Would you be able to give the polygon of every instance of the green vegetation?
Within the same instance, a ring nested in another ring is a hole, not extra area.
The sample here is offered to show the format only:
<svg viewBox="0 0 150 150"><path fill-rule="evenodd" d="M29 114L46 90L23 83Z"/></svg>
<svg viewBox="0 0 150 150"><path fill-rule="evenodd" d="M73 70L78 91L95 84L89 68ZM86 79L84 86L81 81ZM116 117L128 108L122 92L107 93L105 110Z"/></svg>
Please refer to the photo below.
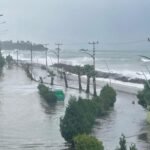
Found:
<svg viewBox="0 0 150 150"><path fill-rule="evenodd" d="M39 84L38 87L40 95L49 103L55 103L57 99L53 91L52 91L47 87L43 84Z"/></svg>
<svg viewBox="0 0 150 150"><path fill-rule="evenodd" d="M104 113L112 106L113 106L116 99L116 94L112 94L106 93L104 89L106 88L109 92L115 92L112 88L107 85L107 89L105 86L102 90L100 96L97 97L91 100L79 98L78 101L75 97L71 97L70 100L68 107L67 106L64 118L61 118L60 123L60 129L61 133L65 140L71 143L73 143L73 138L78 135L81 134L85 134L83 133L89 134L91 131L92 127L94 124L96 118ZM105 95L109 94L108 95L108 96ZM108 105L107 106L107 107L104 106Z"/></svg>
<svg viewBox="0 0 150 150"><path fill-rule="evenodd" d="M144 89L138 93L137 98L138 96L139 102L137 102L145 108L147 108L150 104L150 88L148 82L150 81L147 81L144 86Z"/></svg>
<svg viewBox="0 0 150 150"><path fill-rule="evenodd" d="M89 100L84 100L80 98L79 98L78 102L77 99L75 97L71 97L70 102L66 110L64 118L63 117L60 121L60 127L61 133L65 140L71 143L73 142L73 137L74 137L79 134L87 133L91 133L90 132L95 120L97 112L97 109L95 103Z"/></svg>
<svg viewBox="0 0 150 150"><path fill-rule="evenodd" d="M30 70L32 69L32 66L29 64L24 64L23 67L26 73L27 77L31 79L31 80L35 80L34 79Z"/></svg>
<svg viewBox="0 0 150 150"><path fill-rule="evenodd" d="M8 55L6 58L6 62L9 64L11 64L13 61L13 59L11 55Z"/></svg>
<svg viewBox="0 0 150 150"><path fill-rule="evenodd" d="M2 69L5 64L5 59L2 55L0 51L0 70L2 70Z"/></svg>
<svg viewBox="0 0 150 150"><path fill-rule="evenodd" d="M79 91L83 90L82 89L81 78L82 73L83 75L83 68L81 66L77 65L76 67L75 65L75 71L74 69L75 72L78 76L78 81L79 87Z"/></svg>
<svg viewBox="0 0 150 150"><path fill-rule="evenodd" d="M83 135L79 135L74 138L74 140L75 150L104 150L104 148L102 142L98 141L95 137L84 134Z"/></svg>
<svg viewBox="0 0 150 150"><path fill-rule="evenodd" d="M108 85L104 86L102 90L101 89L100 97L102 101L104 108L107 109L111 106L112 107L113 107L115 102L116 102L116 91L111 87L107 84Z"/></svg>
<svg viewBox="0 0 150 150"><path fill-rule="evenodd" d="M118 150L127 150L127 145L125 144L127 144L125 136L122 134L122 136L120 138L119 144L119 148L115 149ZM137 149L135 144L131 144L130 148L128 149L131 150L137 150Z"/></svg>
<svg viewBox="0 0 150 150"><path fill-rule="evenodd" d="M119 148L115 149L118 150L127 150L126 141L126 139L124 135L123 135L120 137L119 146L120 144Z"/></svg>
<svg viewBox="0 0 150 150"><path fill-rule="evenodd" d="M135 144L131 144L130 149L131 150L137 150L136 145Z"/></svg>
<svg viewBox="0 0 150 150"><path fill-rule="evenodd" d="M87 65L89 64L85 65L83 69L84 69L84 74L86 74L87 78L87 82L86 93L90 93L90 78L94 76L95 74L94 69L92 65Z"/></svg>
<svg viewBox="0 0 150 150"><path fill-rule="evenodd" d="M85 134L80 134L82 135L76 135L78 136L74 137L73 142L74 140L74 146L75 150L104 150L103 144L100 140L99 142L95 137ZM116 148L116 150L128 150L127 145L126 139L124 135L122 134L121 138L120 136L119 147ZM137 149L135 144L131 144L131 147L130 145L129 150L137 150Z"/></svg>

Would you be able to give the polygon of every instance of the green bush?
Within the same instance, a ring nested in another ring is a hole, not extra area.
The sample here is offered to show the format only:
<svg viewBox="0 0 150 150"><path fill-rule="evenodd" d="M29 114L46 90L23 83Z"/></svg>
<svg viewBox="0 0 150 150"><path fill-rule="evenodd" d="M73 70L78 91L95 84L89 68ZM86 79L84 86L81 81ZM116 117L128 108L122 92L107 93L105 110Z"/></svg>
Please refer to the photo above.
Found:
<svg viewBox="0 0 150 150"><path fill-rule="evenodd" d="M107 85L103 87L100 94L100 98L102 102L104 109L106 109L106 110L110 108L108 107L113 107L115 102L116 102L116 92L113 88L108 85Z"/></svg>
<svg viewBox="0 0 150 150"><path fill-rule="evenodd" d="M57 101L57 99L53 91L49 91L51 90L43 84L39 84L38 87L40 95L49 103L53 103Z"/></svg>
<svg viewBox="0 0 150 150"><path fill-rule="evenodd" d="M95 137L84 134L83 135L79 135L74 138L74 140L75 150L104 150L104 148L102 142L98 141Z"/></svg>
<svg viewBox="0 0 150 150"><path fill-rule="evenodd" d="M127 150L127 142L125 136L122 134L120 138L119 145L118 149L117 147L116 150ZM135 144L131 144L131 147L130 145L129 150L137 150L136 145Z"/></svg>
<svg viewBox="0 0 150 150"><path fill-rule="evenodd" d="M136 146L137 145L133 144L130 146L130 150L137 150Z"/></svg>
<svg viewBox="0 0 150 150"><path fill-rule="evenodd" d="M119 148L115 149L118 150L127 150L126 141L126 139L124 135L122 134L120 138L119 145L120 145Z"/></svg>
<svg viewBox="0 0 150 150"><path fill-rule="evenodd" d="M146 108L149 104L150 106L150 86L149 88L147 81L144 86L144 89L142 91L138 92L138 95L137 96L139 100L138 103L144 107ZM149 82L149 81L148 80L148 82Z"/></svg>
<svg viewBox="0 0 150 150"><path fill-rule="evenodd" d="M72 97L70 98L68 107L66 108L65 115L64 117L60 119L60 129L61 133L65 140L71 143L73 143L73 138L78 135L86 133L86 134L90 133L91 130L96 118L101 115L109 109L109 107L113 106L115 101L116 101L116 93L113 88L112 88L107 85L102 90L100 97L93 98L92 100L85 99L79 98L78 100L74 97Z"/></svg>
<svg viewBox="0 0 150 150"><path fill-rule="evenodd" d="M5 64L5 59L2 55L0 51L0 71L2 69Z"/></svg>
<svg viewBox="0 0 150 150"><path fill-rule="evenodd" d="M73 142L73 137L74 137L79 134L88 133L90 133L92 127L94 123L95 119L97 115L97 107L95 102L88 100L86 100L79 98L78 102L77 99L75 97L71 97L70 100L68 107L67 106L64 118L61 118L60 123L60 127L61 133L65 140L71 143Z"/></svg>
<svg viewBox="0 0 150 150"><path fill-rule="evenodd" d="M13 59L11 55L9 55L6 57L6 61L8 64L12 63Z"/></svg>

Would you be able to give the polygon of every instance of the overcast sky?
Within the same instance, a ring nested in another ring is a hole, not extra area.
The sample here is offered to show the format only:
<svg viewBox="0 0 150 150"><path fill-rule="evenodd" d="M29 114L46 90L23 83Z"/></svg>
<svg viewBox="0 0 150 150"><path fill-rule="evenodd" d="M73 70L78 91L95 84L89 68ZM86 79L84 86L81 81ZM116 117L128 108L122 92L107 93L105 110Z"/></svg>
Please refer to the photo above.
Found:
<svg viewBox="0 0 150 150"><path fill-rule="evenodd" d="M150 0L0 0L0 13L4 14L4 16L0 17L0 21L7 21L7 24L0 25L0 38L3 40L7 39L11 40L32 40L33 42L46 43L50 43L52 44L56 42L68 43L72 43L87 42L91 40L97 40L102 43L121 42L133 41L145 39L150 35ZM7 34L2 34L1 31L8 28ZM112 45L106 46L102 45L107 48L114 48ZM135 45L131 47L135 48L140 45ZM129 45L122 48L129 48ZM150 42L149 45L150 48Z"/></svg>

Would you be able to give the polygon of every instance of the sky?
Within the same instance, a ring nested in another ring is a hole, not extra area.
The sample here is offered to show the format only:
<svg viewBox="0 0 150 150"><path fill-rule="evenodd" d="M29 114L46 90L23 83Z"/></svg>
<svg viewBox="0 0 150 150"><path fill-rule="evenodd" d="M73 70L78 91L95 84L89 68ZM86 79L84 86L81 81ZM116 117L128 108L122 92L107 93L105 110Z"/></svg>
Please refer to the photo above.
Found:
<svg viewBox="0 0 150 150"><path fill-rule="evenodd" d="M48 43L52 45L59 42L64 44L77 43L80 45L79 43L85 43L91 41L99 41L98 48L111 49L134 49L141 48L146 49L150 48L150 43L146 42L142 42L142 40L146 40L150 35L150 0L0 0L0 14L4 14L4 16L0 18L0 22L5 21L8 23L4 24L0 24L0 40L25 40L25 41L29 40L38 43ZM2 31L7 29L9 30L5 33ZM140 41L136 43L132 43L131 41Z"/></svg>

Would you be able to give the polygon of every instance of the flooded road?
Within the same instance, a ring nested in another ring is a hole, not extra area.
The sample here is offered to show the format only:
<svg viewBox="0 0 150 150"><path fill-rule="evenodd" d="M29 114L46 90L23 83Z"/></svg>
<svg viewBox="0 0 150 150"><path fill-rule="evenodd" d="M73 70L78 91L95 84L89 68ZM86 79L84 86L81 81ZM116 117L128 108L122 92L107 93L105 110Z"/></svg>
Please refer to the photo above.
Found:
<svg viewBox="0 0 150 150"><path fill-rule="evenodd" d="M66 98L65 102L58 103L54 106L50 106L39 96L37 88L37 83L30 81L22 69L14 67L13 69L4 69L4 76L0 80L0 150L11 150L9 149L22 150L26 149L29 150L63 150L67 148L64 140L61 136L59 129L59 118L64 115L65 107L67 104L70 94L78 96L77 90L70 90L66 91ZM139 150L147 150L147 142L149 141L150 133L150 126L145 122L146 117L146 113L142 107L137 104L137 100L135 95L130 95L122 93L118 93L117 102L115 106L114 110L112 110L108 116L98 120L93 130L93 134L99 139L103 141L106 148L110 150L114 150L118 144L118 140L122 132L128 137L127 140L130 144L131 142L136 143ZM131 102L135 99L136 103L134 106Z"/></svg>
<svg viewBox="0 0 150 150"><path fill-rule="evenodd" d="M63 103L59 103L53 107L48 106L47 103L42 100L39 95L37 89L37 83L30 81L26 76L23 70L15 68L13 69L4 71L4 76L0 82L0 140L0 149L3 150L15 149L16 150L28 149L35 150L48 149L55 150L64 149L65 147L64 140L61 136L59 130L59 119L64 113L65 108Z"/></svg>
<svg viewBox="0 0 150 150"><path fill-rule="evenodd" d="M149 144L150 138L150 126L146 121L146 112L139 104L138 106L138 101L135 95L128 94L124 93L118 93L117 98L114 109L109 112L108 116L104 117L101 119L97 119L97 123L94 128L93 131L93 135L94 135L100 140L102 140L105 146L106 150L115 150L116 146L120 145L119 144L119 139L122 133L123 134L127 137L126 138L128 146L132 144L133 143L135 143L138 149L139 150L147 150L148 146L150 150ZM133 101L135 101L135 104L132 104Z"/></svg>

